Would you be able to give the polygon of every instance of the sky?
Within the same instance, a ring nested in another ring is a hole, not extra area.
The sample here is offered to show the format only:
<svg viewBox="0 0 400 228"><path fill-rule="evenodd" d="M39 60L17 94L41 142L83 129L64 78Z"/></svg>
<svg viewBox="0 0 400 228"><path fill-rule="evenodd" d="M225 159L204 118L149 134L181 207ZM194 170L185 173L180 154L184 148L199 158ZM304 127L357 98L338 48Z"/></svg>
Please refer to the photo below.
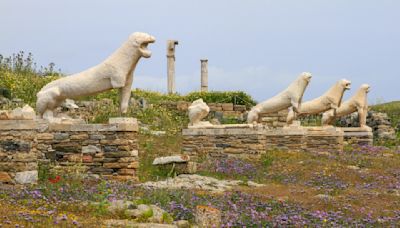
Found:
<svg viewBox="0 0 400 228"><path fill-rule="evenodd" d="M148 47L153 53L150 59L141 59L136 69L133 88L151 89L163 92L167 92L167 77L166 40L171 39L179 40L179 44L176 48L176 92L183 94L200 89L200 59L208 59L209 69L209 89L217 91L234 90L241 90L250 94L258 101L266 100L284 89L304 71L312 72L313 77L304 95L306 101L320 96L337 81L343 78L352 80L352 89L345 94L345 99L349 97L364 83L370 84L372 89L369 95L369 103L377 103L385 101L400 100L399 86L400 80L400 1L396 0L260 0L142 0L35 0L0 0L0 54L7 56L22 50L33 53L35 61L41 66L52 62L66 74L76 73L100 63L124 42L131 33L138 31L145 32L155 36L157 41Z"/></svg>

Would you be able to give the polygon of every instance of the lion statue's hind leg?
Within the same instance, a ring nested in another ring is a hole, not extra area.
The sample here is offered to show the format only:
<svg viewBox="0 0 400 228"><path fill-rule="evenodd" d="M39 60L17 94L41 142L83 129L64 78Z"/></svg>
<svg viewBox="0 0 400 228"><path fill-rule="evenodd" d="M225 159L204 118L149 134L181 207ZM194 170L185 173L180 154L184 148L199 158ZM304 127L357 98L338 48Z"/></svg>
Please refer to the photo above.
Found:
<svg viewBox="0 0 400 228"><path fill-rule="evenodd" d="M44 91L40 91L37 95L38 99L37 100L36 107L38 111L40 117L47 119L52 118L53 118L53 110L60 105L63 101L63 99L60 99L60 91L58 87L53 87Z"/></svg>

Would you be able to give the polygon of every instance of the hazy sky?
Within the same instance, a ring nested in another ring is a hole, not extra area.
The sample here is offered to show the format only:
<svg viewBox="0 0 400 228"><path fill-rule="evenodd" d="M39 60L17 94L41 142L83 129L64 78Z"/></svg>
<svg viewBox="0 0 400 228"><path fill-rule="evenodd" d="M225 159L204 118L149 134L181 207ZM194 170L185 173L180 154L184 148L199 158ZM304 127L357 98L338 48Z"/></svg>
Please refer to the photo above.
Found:
<svg viewBox="0 0 400 228"><path fill-rule="evenodd" d="M369 83L372 87L369 102L399 100L400 66L400 1L396 0L261 0L179 0L148 0L144 1L132 0L0 0L0 54L7 55L21 51L32 52L38 64L45 65L52 61L67 74L78 72L99 63L116 49L132 32L143 31L155 36L157 40L150 48L154 55L149 59L142 59L135 72L134 87L166 91L166 39L179 39L179 44L176 49L176 76L177 90L180 94L200 89L200 58L209 58L209 89L214 90L244 90L260 101L270 97L282 90L304 70L313 73L313 78L305 94L306 100L319 96L339 79L346 78L352 81L352 90L348 92L345 97L349 97L363 83Z"/></svg>

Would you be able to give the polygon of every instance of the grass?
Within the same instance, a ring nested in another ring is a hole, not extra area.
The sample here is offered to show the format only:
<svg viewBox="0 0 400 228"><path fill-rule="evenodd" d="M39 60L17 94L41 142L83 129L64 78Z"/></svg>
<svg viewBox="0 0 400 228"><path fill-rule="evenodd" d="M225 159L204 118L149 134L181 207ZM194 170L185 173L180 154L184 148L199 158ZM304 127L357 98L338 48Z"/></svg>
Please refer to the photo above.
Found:
<svg viewBox="0 0 400 228"><path fill-rule="evenodd" d="M193 222L195 207L199 205L209 205L222 210L223 223L235 226L301 226L361 226L399 226L400 204L400 152L383 147L363 147L349 148L344 152L300 152L288 152L276 150L268 151L257 160L231 160L217 162L217 165L202 174L225 179L239 179L256 181L266 185L258 188L242 185L224 193L213 193L197 190L156 190L146 189L127 183L83 179L78 175L72 176L67 173L76 173L79 167L66 171L58 183L50 183L44 176L56 177L50 172L42 172L41 182L36 186L28 186L17 191L13 188L0 188L0 211L5 217L0 219L0 225L9 221L11 226L16 224L30 226L32 221L23 219L32 217L39 227L53 226L56 221L60 227L72 226L74 221L85 227L95 227L107 219L126 219L123 214L110 214L106 208L113 199L131 200L139 204L156 204L164 209L171 217L164 215L166 221L185 219ZM175 154L179 152L180 136L162 136L140 135L140 155L142 160L139 172L141 182L165 178L167 173L154 168L151 163L155 157ZM64 214L68 217L65 221L61 219ZM55 214L47 215L53 210ZM57 175L62 174L58 170Z"/></svg>

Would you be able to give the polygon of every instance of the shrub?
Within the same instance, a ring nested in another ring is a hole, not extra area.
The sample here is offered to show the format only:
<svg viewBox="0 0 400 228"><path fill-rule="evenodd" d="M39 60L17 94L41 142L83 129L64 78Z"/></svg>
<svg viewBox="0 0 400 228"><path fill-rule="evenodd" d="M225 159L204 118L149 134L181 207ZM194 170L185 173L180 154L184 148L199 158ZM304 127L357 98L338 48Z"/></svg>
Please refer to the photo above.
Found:
<svg viewBox="0 0 400 228"><path fill-rule="evenodd" d="M36 69L36 65L33 61L33 58L30 52L26 58L22 51L17 54L13 54L12 56L6 58L0 55L0 88L5 88L11 92L12 97L16 97L22 99L24 102L34 106L36 99L36 93L45 85L51 81L57 79L61 74L54 71L54 63L50 63L48 68L46 67L42 67L38 70Z"/></svg>
<svg viewBox="0 0 400 228"><path fill-rule="evenodd" d="M226 92L218 91L213 91L209 92L192 92L186 95L184 99L191 102L198 99L202 98L204 102L209 103L231 103L239 105L245 105L248 107L255 106L256 102L251 96L242 91L224 91Z"/></svg>

